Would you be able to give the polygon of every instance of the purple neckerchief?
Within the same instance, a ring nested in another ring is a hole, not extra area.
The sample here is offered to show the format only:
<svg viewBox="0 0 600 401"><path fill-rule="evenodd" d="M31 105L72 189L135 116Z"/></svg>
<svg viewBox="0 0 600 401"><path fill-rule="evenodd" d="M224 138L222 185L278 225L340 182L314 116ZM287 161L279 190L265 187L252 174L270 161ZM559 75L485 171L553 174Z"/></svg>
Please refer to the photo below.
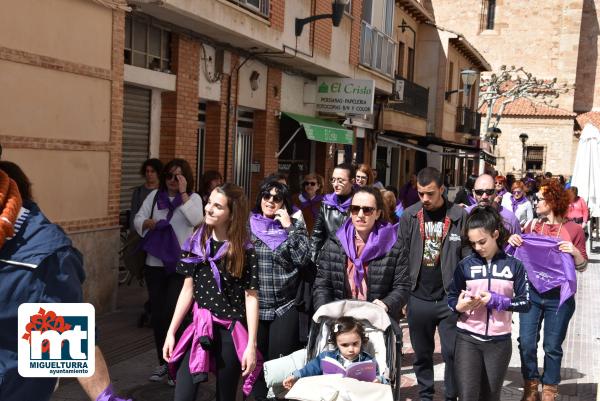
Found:
<svg viewBox="0 0 600 401"><path fill-rule="evenodd" d="M193 263L195 264L208 262L213 274L213 277L220 293L222 290L221 279L221 275L216 263L216 262L224 257L229 247L229 242L226 240L213 257L210 256L211 251L210 238L203 245L201 242L202 235L205 229L204 223L189 239L187 239L182 247L182 252L188 252L194 255L182 259L181 261L185 263Z"/></svg>
<svg viewBox="0 0 600 401"><path fill-rule="evenodd" d="M112 385L113 384L109 384L107 388L96 398L96 401L133 401L130 399L126 400L115 395Z"/></svg>
<svg viewBox="0 0 600 401"><path fill-rule="evenodd" d="M331 193L324 196L322 202L327 205L334 207L343 214L347 213L347 212L352 200L352 196L348 194L348 197L341 205L338 201L338 195L334 193Z"/></svg>
<svg viewBox="0 0 600 401"><path fill-rule="evenodd" d="M521 260L526 269L529 280L534 287L538 292L543 293L560 286L560 294L559 307L569 298L575 294L577 286L574 259L570 254L560 251L557 244L563 240L559 238L554 238L537 234L522 234L523 243L520 247L506 246L506 252Z"/></svg>
<svg viewBox="0 0 600 401"><path fill-rule="evenodd" d="M401 202L397 203L394 213L399 219L402 215L404 211L404 208Z"/></svg>
<svg viewBox="0 0 600 401"><path fill-rule="evenodd" d="M169 209L166 220L170 221L176 208L183 204L182 196L178 193L171 202L167 191L159 191L157 199L157 206L158 210Z"/></svg>
<svg viewBox="0 0 600 401"><path fill-rule="evenodd" d="M147 232L140 247L149 254L161 260L166 268L168 272L175 272L177 262L181 254L181 248L177 237L170 223L166 220L159 220L153 229Z"/></svg>
<svg viewBox="0 0 600 401"><path fill-rule="evenodd" d="M510 198L511 199L512 209L513 213L516 213L517 208L519 205L524 203L527 202L527 199L525 195L523 194L520 199L515 199L515 198L512 194Z"/></svg>
<svg viewBox="0 0 600 401"><path fill-rule="evenodd" d="M505 193L506 195L507 191L507 190L503 188L502 190L501 188L501 190L497 192L497 196L503 197Z"/></svg>
<svg viewBox="0 0 600 401"><path fill-rule="evenodd" d="M312 215L315 220L318 215L320 204L324 196L317 194L313 199L309 199L307 194L304 192L299 195L298 199L299 199L300 203L300 209L304 210L309 207Z"/></svg>
<svg viewBox="0 0 600 401"><path fill-rule="evenodd" d="M288 239L288 233L286 229L283 228L279 220L271 219L263 216L263 215L255 213L251 213L250 220L250 226L251 232L273 251Z"/></svg>
<svg viewBox="0 0 600 401"><path fill-rule="evenodd" d="M355 234L355 229L351 219L347 219L338 230L336 234L347 256L355 266L354 283L362 295L362 282L365 273L363 265L388 253L397 241L397 229L391 223L386 223L376 222L369 236L360 256L356 257Z"/></svg>
<svg viewBox="0 0 600 401"><path fill-rule="evenodd" d="M185 330L181 336L172 353L168 363L168 367L171 377L176 377L178 364L183 358L187 351L190 350L189 365L189 370L192 375L196 375L201 373L216 372L216 362L213 354L202 347L202 340L207 339L213 340L213 327L217 324L230 330L237 356L241 363L243 355L248 344L248 333L245 327L238 321L233 321L229 319L223 319L212 314L210 310L203 308L199 308L195 301L193 304L193 321ZM263 358L258 348L256 351L256 367L249 375L244 378L242 389L244 394L248 397L261 372L263 364Z"/></svg>
<svg viewBox="0 0 600 401"><path fill-rule="evenodd" d="M473 195L470 192L467 196L468 201L470 202L468 206L476 204L477 202Z"/></svg>

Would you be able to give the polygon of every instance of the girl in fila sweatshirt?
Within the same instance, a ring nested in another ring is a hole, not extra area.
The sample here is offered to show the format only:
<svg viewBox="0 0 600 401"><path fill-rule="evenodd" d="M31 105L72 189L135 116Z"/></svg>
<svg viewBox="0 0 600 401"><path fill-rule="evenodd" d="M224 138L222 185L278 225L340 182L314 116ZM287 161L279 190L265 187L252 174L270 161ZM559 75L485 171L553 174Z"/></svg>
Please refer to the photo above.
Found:
<svg viewBox="0 0 600 401"><path fill-rule="evenodd" d="M488 206L474 208L468 217L463 236L475 252L459 262L454 274L454 278L448 294L448 306L460 315L458 319L454 367L460 401L499 401L504 377L509 363L512 350L511 333L511 320L512 312L527 312L530 306L528 281L525 269L520 261L508 255L502 250L508 237L500 215L494 208Z"/></svg>

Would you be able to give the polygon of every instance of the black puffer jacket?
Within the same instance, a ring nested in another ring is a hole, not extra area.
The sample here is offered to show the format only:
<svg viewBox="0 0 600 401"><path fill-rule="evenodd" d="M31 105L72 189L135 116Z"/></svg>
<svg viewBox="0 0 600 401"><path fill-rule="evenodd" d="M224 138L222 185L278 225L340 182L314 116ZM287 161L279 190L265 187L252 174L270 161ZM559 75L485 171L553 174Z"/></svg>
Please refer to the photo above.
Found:
<svg viewBox="0 0 600 401"><path fill-rule="evenodd" d="M316 263L317 260L322 249L328 238L335 238L336 233L348 216L348 213L342 213L335 207L322 203L320 209L320 211L315 222L310 244L312 261Z"/></svg>
<svg viewBox="0 0 600 401"><path fill-rule="evenodd" d="M401 309L407 302L410 288L410 280L407 268L400 265L400 256L401 248L400 243L396 242L390 251L385 255L368 262L367 275L367 301L378 299L384 302L388 308L388 313L392 316L398 316ZM313 302L316 310L321 306L330 302L349 298L346 285L347 277L347 257L338 239L334 233L333 237L329 238L322 249L317 264L317 274L314 285L313 296Z"/></svg>

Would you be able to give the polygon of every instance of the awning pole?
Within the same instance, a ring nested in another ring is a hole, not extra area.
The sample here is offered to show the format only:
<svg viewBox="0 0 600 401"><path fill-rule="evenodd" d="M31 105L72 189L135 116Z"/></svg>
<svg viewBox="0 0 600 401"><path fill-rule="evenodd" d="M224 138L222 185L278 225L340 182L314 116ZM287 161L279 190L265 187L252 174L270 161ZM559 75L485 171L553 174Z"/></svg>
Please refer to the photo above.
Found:
<svg viewBox="0 0 600 401"><path fill-rule="evenodd" d="M279 151L275 155L275 156L277 159L280 155L287 147L292 141L298 133L303 127L304 126L300 125L290 138Z"/></svg>

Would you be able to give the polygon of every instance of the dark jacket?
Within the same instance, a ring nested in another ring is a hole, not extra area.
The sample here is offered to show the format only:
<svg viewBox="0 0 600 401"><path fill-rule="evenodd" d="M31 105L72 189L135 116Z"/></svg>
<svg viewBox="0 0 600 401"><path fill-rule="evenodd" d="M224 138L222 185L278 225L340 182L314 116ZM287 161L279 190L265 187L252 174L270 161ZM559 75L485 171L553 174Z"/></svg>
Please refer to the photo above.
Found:
<svg viewBox="0 0 600 401"><path fill-rule="evenodd" d="M402 307L406 304L409 292L409 278L407 268L400 265L401 244L397 241L390 251L385 255L367 262L367 301L378 299L385 303L391 316L397 316ZM347 286L347 257L337 237L335 235L326 241L317 262L317 274L314 285L313 296L313 302L316 309L325 304L338 300L348 299Z"/></svg>
<svg viewBox="0 0 600 401"><path fill-rule="evenodd" d="M417 215L422 208L422 202L417 202L416 204L405 210L400 219L398 233L398 241L402 246L399 264L401 269L409 271L411 284L410 290L413 291L416 287L422 263L423 253L423 240L421 236L419 223ZM454 271L460 260L471 253L471 249L467 246L463 248L461 238L462 230L466 223L467 215L463 208L448 201L447 201L447 210L446 215L450 220L450 225L446 236L442 245L441 258L440 262L441 266L443 283L445 291L447 294L453 279Z"/></svg>
<svg viewBox="0 0 600 401"><path fill-rule="evenodd" d="M340 212L338 209L332 206L322 203L320 209L320 211L316 219L313 230L310 243L312 261L316 263L322 248L328 238L335 238L336 233L348 216L348 214Z"/></svg>

